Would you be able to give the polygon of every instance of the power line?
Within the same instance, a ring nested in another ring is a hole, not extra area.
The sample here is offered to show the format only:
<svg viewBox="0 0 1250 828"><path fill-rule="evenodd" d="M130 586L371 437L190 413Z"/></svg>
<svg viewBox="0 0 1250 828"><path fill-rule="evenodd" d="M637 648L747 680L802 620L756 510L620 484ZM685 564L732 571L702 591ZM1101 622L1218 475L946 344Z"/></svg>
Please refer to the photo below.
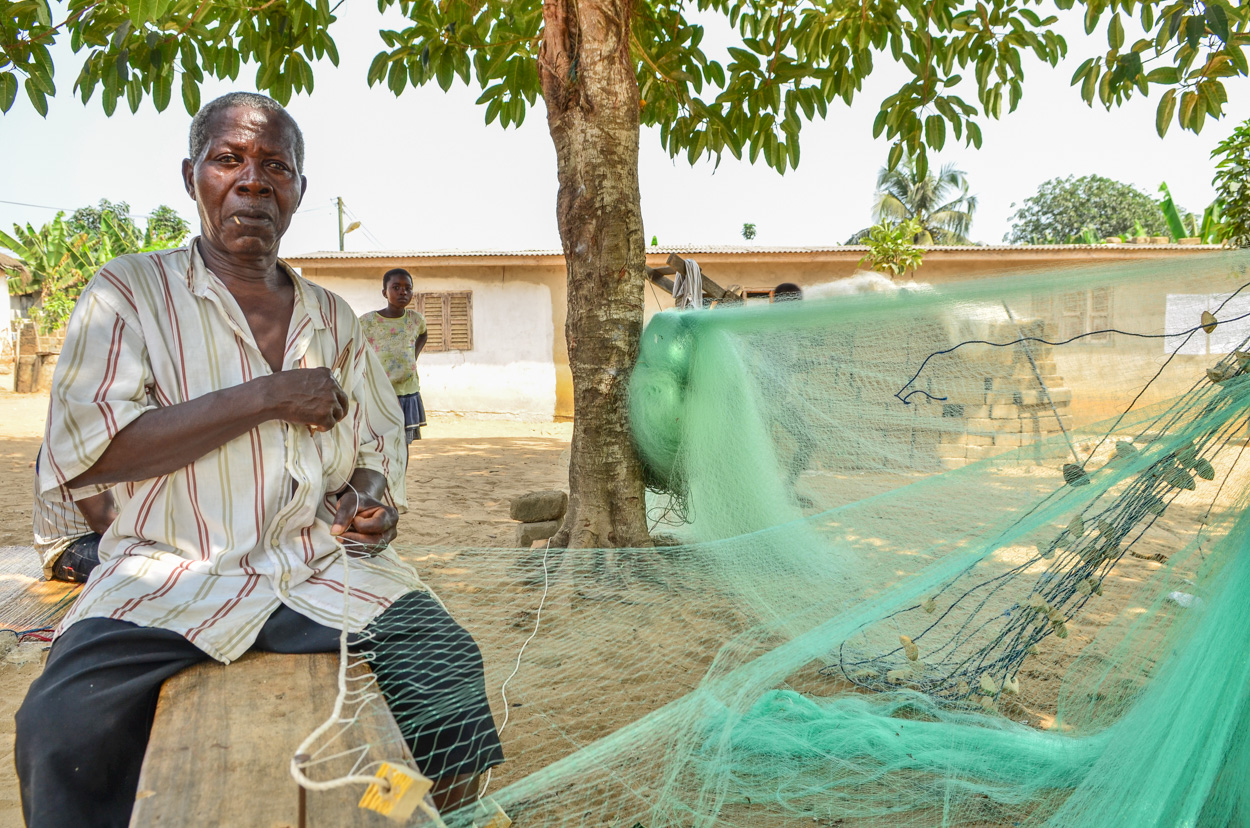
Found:
<svg viewBox="0 0 1250 828"><path fill-rule="evenodd" d="M373 243L377 249L382 250L386 248L375 235L371 231L367 225L344 203L344 212L354 220L360 222L360 228L363 232Z"/></svg>
<svg viewBox="0 0 1250 828"><path fill-rule="evenodd" d="M54 210L64 212L73 212L81 208L58 207L52 206L6 200L0 199L0 204L4 204L42 209ZM131 218L137 218L150 219L153 217L149 214L141 214L129 212L126 215ZM89 204L85 206L94 209L99 209Z"/></svg>

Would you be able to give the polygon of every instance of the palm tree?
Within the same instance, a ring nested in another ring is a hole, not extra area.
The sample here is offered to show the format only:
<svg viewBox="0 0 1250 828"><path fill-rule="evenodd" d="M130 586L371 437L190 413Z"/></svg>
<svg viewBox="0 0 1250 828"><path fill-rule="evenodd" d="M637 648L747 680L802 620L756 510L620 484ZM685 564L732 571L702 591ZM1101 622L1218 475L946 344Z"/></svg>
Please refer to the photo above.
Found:
<svg viewBox="0 0 1250 828"><path fill-rule="evenodd" d="M968 185L965 172L948 163L935 175L930 171L922 179L918 176L914 159L906 156L892 172L883 167L879 173L872 215L875 223L893 223L914 219L923 229L913 240L915 244L969 244L968 234L977 204L977 196L968 194ZM871 227L855 233L847 243L858 244L867 236Z"/></svg>

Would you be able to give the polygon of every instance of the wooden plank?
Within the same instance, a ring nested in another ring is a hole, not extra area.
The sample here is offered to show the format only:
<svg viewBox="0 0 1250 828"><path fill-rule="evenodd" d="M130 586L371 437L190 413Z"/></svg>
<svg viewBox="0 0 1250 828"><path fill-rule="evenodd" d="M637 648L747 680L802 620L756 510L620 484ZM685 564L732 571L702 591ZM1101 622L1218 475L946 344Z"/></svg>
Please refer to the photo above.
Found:
<svg viewBox="0 0 1250 828"><path fill-rule="evenodd" d="M298 817L298 786L289 772L289 762L297 747L331 712L337 693L338 654L289 655L250 653L228 667L211 661L181 672L163 685L132 815L130 828L220 826L254 826L258 828L296 828ZM358 784L321 792L307 792L307 828L394 828L388 818L356 806L365 789ZM347 746L370 744L403 745L398 729L388 712L363 718L347 735ZM328 778L347 769L320 768L314 778Z"/></svg>
<svg viewBox="0 0 1250 828"><path fill-rule="evenodd" d="M674 284L672 280L667 278L657 269L647 267L646 272L647 278L654 284L666 292L671 295Z"/></svg>

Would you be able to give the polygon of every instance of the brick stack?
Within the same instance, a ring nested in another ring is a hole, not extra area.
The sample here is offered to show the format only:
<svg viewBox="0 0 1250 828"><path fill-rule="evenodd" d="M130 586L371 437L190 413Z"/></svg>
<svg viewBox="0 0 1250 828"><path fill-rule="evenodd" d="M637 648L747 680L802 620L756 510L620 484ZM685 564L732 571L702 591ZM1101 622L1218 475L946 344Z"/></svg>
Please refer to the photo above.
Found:
<svg viewBox="0 0 1250 828"><path fill-rule="evenodd" d="M18 355L14 388L16 393L46 393L50 388L55 369L64 340L64 330L50 335L38 333L34 322L27 321L19 331L18 342Z"/></svg>
<svg viewBox="0 0 1250 828"><path fill-rule="evenodd" d="M1020 455L1020 463L1032 463L1068 452L1060 431L1074 427L1068 411L1073 397L1056 368L1052 346L1029 341L1027 351L1020 345L1003 348L985 348L978 353L968 352L963 355L961 382L949 391L943 405L936 450L939 462L945 469L953 469L1023 447L1032 447ZM1009 343L1022 335L1047 338L1050 332L1041 320L1021 320L1017 326L1008 322L992 325L987 340Z"/></svg>

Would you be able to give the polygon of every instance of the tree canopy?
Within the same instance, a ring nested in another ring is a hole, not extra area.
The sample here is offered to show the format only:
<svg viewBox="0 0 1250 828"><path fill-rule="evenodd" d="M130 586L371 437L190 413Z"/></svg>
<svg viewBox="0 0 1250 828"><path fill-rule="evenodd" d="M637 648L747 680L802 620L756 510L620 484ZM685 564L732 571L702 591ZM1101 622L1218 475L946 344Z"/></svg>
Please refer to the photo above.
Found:
<svg viewBox="0 0 1250 828"><path fill-rule="evenodd" d="M1053 66L1068 52L1053 15L1042 16L1020 0L873 0L861 4L830 0L794 5L763 0L659 0L633 4L627 43L640 92L641 122L659 126L660 139L672 155L760 158L781 172L799 163L799 131L804 120L826 116L831 102L853 102L879 57L901 62L911 77L881 102L873 133L892 140L888 167L910 153L925 173L927 147L940 150L952 139L979 148L982 119L1014 110L1023 93L1026 54ZM133 111L147 95L160 111L169 105L177 85L188 112L197 111L204 76L237 79L245 63L256 64L255 86L283 102L315 87L311 61L326 58L337 66L338 52L330 30L336 18L327 0L275 0L259 10L243 0L144 0L127 5L71 0L65 19L56 20L47 0L0 0L0 111L10 110L22 85L32 106L44 114L57 85L50 45L65 36L83 59L72 86L85 103L99 90L102 107L111 114L123 97ZM1110 107L1155 88L1162 90L1156 124L1161 135L1172 121L1197 132L1208 117L1219 117L1227 97L1222 79L1250 73L1244 51L1250 6L1223 1L1089 0L1084 3L1086 31L1105 28L1109 51L1082 63L1073 79L1085 101ZM368 70L368 83L384 83L397 95L410 85L477 81L487 121L518 125L540 92L538 58L543 34L543 5L536 0L378 0L381 8L396 6L412 25L379 33L385 45ZM691 15L709 12L724 14L740 35L722 59L708 56L701 46L705 30ZM1134 17L1148 35L1130 44L1124 32ZM1076 0L1058 0L1059 9L1071 9Z"/></svg>
<svg viewBox="0 0 1250 828"><path fill-rule="evenodd" d="M1242 248L1250 247L1250 121L1246 121L1235 128L1232 134L1217 146L1211 155L1216 161L1216 173L1214 181L1217 191L1217 204L1219 209L1222 235L1230 246Z"/></svg>
<svg viewBox="0 0 1250 828"><path fill-rule="evenodd" d="M1168 235L1169 230L1158 200L1130 185L1096 175L1079 177L1056 178L1043 183L1036 194L1027 198L1012 217L1012 229L1005 239L1013 243L1067 243L1086 234L1097 239L1111 236L1132 235Z"/></svg>
<svg viewBox="0 0 1250 828"><path fill-rule="evenodd" d="M982 121L1015 110L1023 94L1026 56L1055 67L1068 52L1055 15L1039 15L1032 0L816 0L802 4L755 0L379 0L379 10L397 9L407 25L379 33L386 48L373 59L365 80L401 95L406 88L436 81L445 91L458 82L478 86L487 123L519 124L541 93L555 150L559 191L556 211L567 268L568 308L566 328L575 412L570 468L570 505L556 546L649 546L642 468L630 442L625 395L641 332L645 257L637 165L640 124L656 125L662 144L672 156L759 159L782 173L800 163L799 137L804 122L828 115L831 103L855 101L880 58L904 67L907 78L879 103L873 133L889 142L887 169L909 155L921 180L928 174L927 149L941 150L950 142L980 148ZM281 102L314 89L313 62L324 58L338 66L338 51L330 31L337 17L328 0L137 0L128 4L71 0L58 20L47 0L0 0L0 112L15 106L20 85L37 111L45 114L57 87L51 45L65 37L81 60L72 88L85 104L97 93L107 114L124 98L133 111L149 96L159 112L169 107L177 84L187 111L197 111L204 77L237 79L245 64L256 65L255 86ZM1162 135L1173 121L1194 132L1223 111L1225 77L1250 74L1245 55L1250 6L1222 0L1082 0L1087 31L1105 30L1109 50L1082 63L1073 79L1085 101L1111 107L1139 94L1161 91L1156 128ZM725 55L709 55L702 47L707 16L721 16L736 31ZM1147 36L1128 44L1124 29L1136 19ZM1072 9L1078 0L1054 0L1060 10Z"/></svg>

